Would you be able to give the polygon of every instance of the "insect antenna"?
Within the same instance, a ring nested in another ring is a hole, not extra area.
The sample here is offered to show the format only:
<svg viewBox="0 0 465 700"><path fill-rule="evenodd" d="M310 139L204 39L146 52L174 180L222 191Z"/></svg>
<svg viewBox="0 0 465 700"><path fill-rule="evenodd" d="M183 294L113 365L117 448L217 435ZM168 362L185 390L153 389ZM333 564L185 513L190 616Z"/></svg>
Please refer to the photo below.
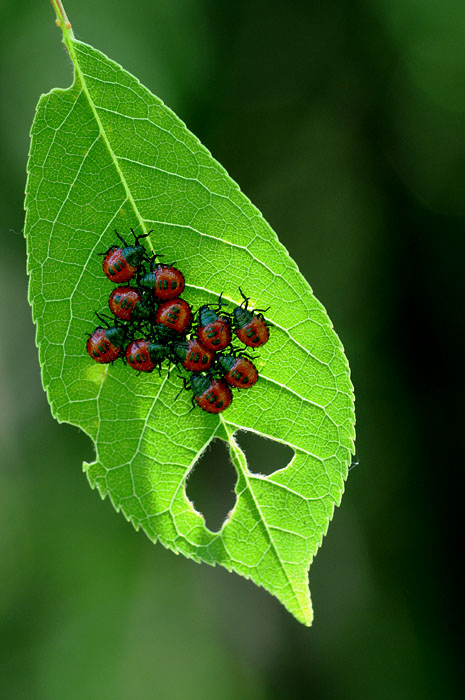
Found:
<svg viewBox="0 0 465 700"><path fill-rule="evenodd" d="M126 241L118 232L116 228L114 230L118 238L121 240L125 247L128 247L128 245Z"/></svg>
<svg viewBox="0 0 465 700"><path fill-rule="evenodd" d="M224 292L222 291L218 299L218 303L214 306L219 310L217 311L221 311L223 306L228 306L230 302L226 302L222 300L223 294Z"/></svg>
<svg viewBox="0 0 465 700"><path fill-rule="evenodd" d="M139 240L145 238L147 238L154 230L155 229L151 229L148 233L136 235L133 228L130 228L130 230L135 240L135 244L138 245L139 245Z"/></svg>
<svg viewBox="0 0 465 700"><path fill-rule="evenodd" d="M247 309L250 298L245 295L240 287L239 286L239 291L243 299L243 301L241 305L242 307L242 304L245 304L244 308Z"/></svg>
<svg viewBox="0 0 465 700"><path fill-rule="evenodd" d="M270 306L265 309L254 309L254 312L257 313L261 313L263 314L267 312L271 307Z"/></svg>
<svg viewBox="0 0 465 700"><path fill-rule="evenodd" d="M110 328L110 326L107 319L109 318L109 317L103 314L99 314L98 312L95 312L95 314L102 324L104 324L106 328Z"/></svg>
<svg viewBox="0 0 465 700"><path fill-rule="evenodd" d="M117 246L113 245L106 250L108 251L97 253L97 255L101 256L105 256L111 251L117 249Z"/></svg>

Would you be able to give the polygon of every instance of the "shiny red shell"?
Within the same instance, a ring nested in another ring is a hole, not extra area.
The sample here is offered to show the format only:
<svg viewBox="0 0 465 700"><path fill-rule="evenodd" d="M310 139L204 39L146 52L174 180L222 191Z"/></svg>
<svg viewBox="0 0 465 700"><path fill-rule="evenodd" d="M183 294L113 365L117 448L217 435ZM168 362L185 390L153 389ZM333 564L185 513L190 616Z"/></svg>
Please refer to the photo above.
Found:
<svg viewBox="0 0 465 700"><path fill-rule="evenodd" d="M231 329L231 325L229 319L219 316L216 320L203 326L197 326L197 336L204 347L213 351L219 351L224 349L230 344L232 336Z"/></svg>
<svg viewBox="0 0 465 700"><path fill-rule="evenodd" d="M253 316L252 319L241 328L236 328L235 333L241 342L250 347L258 347L263 345L269 340L269 329L263 317L259 314Z"/></svg>
<svg viewBox="0 0 465 700"><path fill-rule="evenodd" d="M141 301L142 297L140 293L136 289L129 287L117 287L112 292L109 298L109 307L113 314L118 318L126 321L130 320L133 310L137 303Z"/></svg>
<svg viewBox="0 0 465 700"><path fill-rule="evenodd" d="M179 298L165 302L158 307L155 319L157 324L161 324L179 333L183 333L189 326L191 322L192 316L191 306L184 300Z"/></svg>
<svg viewBox="0 0 465 700"><path fill-rule="evenodd" d="M137 271L137 267L130 265L123 255L123 249L120 247L115 247L110 249L106 254L103 261L103 270L105 274L112 282L119 283L127 282L135 277Z"/></svg>
<svg viewBox="0 0 465 700"><path fill-rule="evenodd" d="M174 299L181 295L185 286L185 281L182 272L172 266L166 265L159 265L153 270L154 278L154 284L153 291L156 298L164 301Z"/></svg>
<svg viewBox="0 0 465 700"><path fill-rule="evenodd" d="M106 330L103 328L97 328L88 339L86 345L87 352L88 352L92 359L101 364L107 364L112 362L121 356L122 350L109 341L106 335Z"/></svg>
<svg viewBox="0 0 465 700"><path fill-rule="evenodd" d="M258 381L258 372L255 366L251 361L244 357L237 357L231 369L224 375L224 379L233 387L242 389L251 387Z"/></svg>
<svg viewBox="0 0 465 700"><path fill-rule="evenodd" d="M150 372L157 366L151 359L149 353L149 347L150 341L146 339L138 339L133 341L127 346L125 354L127 362L134 370L144 372Z"/></svg>
<svg viewBox="0 0 465 700"><path fill-rule="evenodd" d="M196 338L191 338L188 343L185 360L182 362L182 366L187 370L193 372L201 372L210 369L214 361L215 356L215 352L204 347Z"/></svg>
<svg viewBox="0 0 465 700"><path fill-rule="evenodd" d="M201 409L209 413L216 414L220 413L229 407L233 399L232 390L224 380L211 379L212 380L209 386L202 394L194 397L196 402Z"/></svg>

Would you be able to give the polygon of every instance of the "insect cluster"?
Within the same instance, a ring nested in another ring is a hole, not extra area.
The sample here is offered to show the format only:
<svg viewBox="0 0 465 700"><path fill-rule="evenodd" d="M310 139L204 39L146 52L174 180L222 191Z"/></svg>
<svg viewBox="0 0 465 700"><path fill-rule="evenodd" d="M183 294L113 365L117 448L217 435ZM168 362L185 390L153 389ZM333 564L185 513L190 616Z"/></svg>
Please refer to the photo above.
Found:
<svg viewBox="0 0 465 700"><path fill-rule="evenodd" d="M183 387L193 393L192 402L209 413L222 413L233 401L232 388L243 389L251 387L258 381L258 372L252 360L243 350L233 344L233 335L247 348L258 348L269 340L269 327L263 316L263 310L249 310L247 297L240 291L244 301L230 313L222 309L226 305L220 297L217 304L204 304L195 311L181 296L185 286L184 274L172 264L157 263L158 255L149 256L141 240L150 234L136 236L133 229L134 245L129 245L121 235L114 230L123 245L112 245L103 255L103 270L106 276L117 285L110 294L108 303L113 316L97 315L101 323L88 338L86 348L91 358L98 363L109 364L120 358L136 371L148 373L161 368L162 364L181 366L189 373L188 377L182 376Z"/></svg>

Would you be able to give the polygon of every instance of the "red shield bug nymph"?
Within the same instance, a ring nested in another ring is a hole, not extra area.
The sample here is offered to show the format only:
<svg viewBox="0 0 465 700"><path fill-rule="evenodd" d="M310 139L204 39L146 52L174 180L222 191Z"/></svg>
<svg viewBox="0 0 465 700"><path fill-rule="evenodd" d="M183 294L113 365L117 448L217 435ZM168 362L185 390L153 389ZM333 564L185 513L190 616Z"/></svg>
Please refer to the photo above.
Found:
<svg viewBox="0 0 465 700"><path fill-rule="evenodd" d="M248 310L248 305L249 299L240 291L244 300L243 304L234 308L233 317L235 329L235 333L241 342L250 347L259 347L265 344L269 338L269 327L261 312L267 310L258 310L252 311Z"/></svg>
<svg viewBox="0 0 465 700"><path fill-rule="evenodd" d="M150 310L144 302L140 291L133 287L118 287L113 290L109 298L109 307L112 312L118 319L126 321L133 319L147 319L150 315Z"/></svg>
<svg viewBox="0 0 465 700"><path fill-rule="evenodd" d="M243 356L228 355L220 353L217 357L218 364L225 373L223 378L227 381L230 386L241 389L252 387L258 381L258 372L255 366L250 360Z"/></svg>
<svg viewBox="0 0 465 700"><path fill-rule="evenodd" d="M164 360L168 358L169 354L169 350L167 346L156 343L148 339L138 339L131 342L126 349L125 356L128 363L134 370L142 372L151 372L157 367L159 368Z"/></svg>
<svg viewBox="0 0 465 700"><path fill-rule="evenodd" d="M157 324L163 325L178 333L183 333L189 328L192 317L192 313L190 305L184 300L179 298L162 303L159 307L158 307L155 318Z"/></svg>
<svg viewBox="0 0 465 700"><path fill-rule="evenodd" d="M185 284L184 276L181 271L176 268L173 265L159 264L148 273L141 280L141 285L152 290L154 295L157 300L164 301L174 299L180 296L184 290Z"/></svg>
<svg viewBox="0 0 465 700"><path fill-rule="evenodd" d="M223 412L231 404L233 397L231 389L227 383L221 379L216 379L209 375L193 374L191 381L191 385L194 395L194 400L201 409L209 413L217 414Z"/></svg>
<svg viewBox="0 0 465 700"><path fill-rule="evenodd" d="M110 326L107 321L97 314L98 318L108 326L105 328L101 326L96 329L89 337L86 344L87 351L94 361L103 364L113 363L112 362L121 356L125 337L125 329L116 325Z"/></svg>
<svg viewBox="0 0 465 700"><path fill-rule="evenodd" d="M183 367L187 370L193 372L201 372L210 369L214 361L215 355L214 351L205 348L196 338L192 338L184 342L175 343L173 347L173 351L176 358L180 360Z"/></svg>
<svg viewBox="0 0 465 700"><path fill-rule="evenodd" d="M203 346L212 351L219 351L224 349L230 344L232 336L230 319L226 316L219 315L208 305L203 305L198 312L198 325L196 331L199 339Z"/></svg>
<svg viewBox="0 0 465 700"><path fill-rule="evenodd" d="M121 235L115 230L116 234L123 244L124 247L112 245L104 255L103 270L106 276L112 281L116 283L122 283L127 282L132 279L137 275L142 261L146 254L145 248L138 243L140 239L148 236L152 231L146 234L135 236L133 229L131 229L135 239L135 245L129 245Z"/></svg>

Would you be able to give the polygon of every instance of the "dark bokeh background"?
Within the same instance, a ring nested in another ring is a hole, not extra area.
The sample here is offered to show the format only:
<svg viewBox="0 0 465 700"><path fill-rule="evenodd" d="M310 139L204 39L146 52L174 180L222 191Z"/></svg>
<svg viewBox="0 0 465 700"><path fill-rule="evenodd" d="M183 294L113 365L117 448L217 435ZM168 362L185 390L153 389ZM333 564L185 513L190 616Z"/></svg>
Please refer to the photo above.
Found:
<svg viewBox="0 0 465 700"><path fill-rule="evenodd" d="M0 115L2 165L0 195L1 210L0 501L0 696L17 700L152 700L274 700L308 698L319 700L452 700L459 697L456 602L463 585L457 569L462 448L454 399L464 368L457 338L463 314L457 307L463 274L465 135L465 7L462 0L336 0L325 3L203 0L67 1L66 6L77 35L124 65L172 107L224 165L271 222L326 307L346 348L356 386L359 465L351 471L346 493L310 574L316 616L313 629L302 628L266 593L234 575L184 560L147 541L90 490L80 464L92 456L92 444L77 429L53 422L42 390L26 291L22 206L29 130L39 93L70 84L71 70L48 2L1 0L0 79L4 94ZM231 505L232 467L214 451L197 469L188 490L210 522L220 521ZM266 470L272 447L246 444L256 470Z"/></svg>

